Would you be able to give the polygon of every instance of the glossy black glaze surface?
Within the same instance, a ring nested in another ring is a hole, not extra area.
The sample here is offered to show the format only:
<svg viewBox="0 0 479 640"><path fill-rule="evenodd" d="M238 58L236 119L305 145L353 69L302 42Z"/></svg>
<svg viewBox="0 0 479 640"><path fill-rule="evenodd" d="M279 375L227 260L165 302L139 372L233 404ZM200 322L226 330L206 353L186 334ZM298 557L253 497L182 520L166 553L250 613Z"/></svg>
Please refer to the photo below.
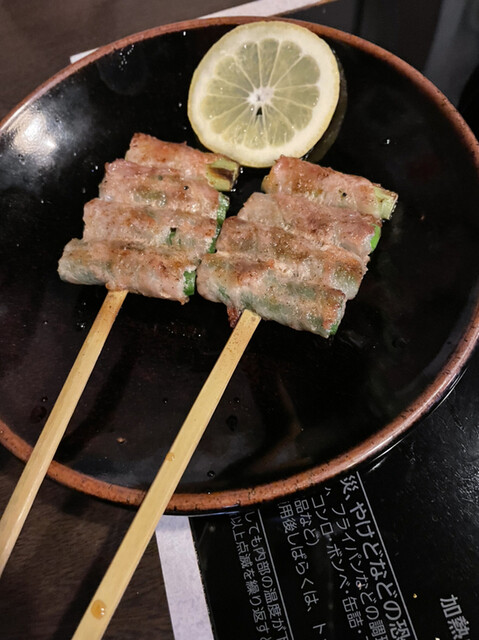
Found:
<svg viewBox="0 0 479 640"><path fill-rule="evenodd" d="M198 493L254 486L315 467L353 448L395 419L439 375L471 320L477 298L478 217L479 185L473 160L443 112L416 86L385 61L333 38L331 42L343 66L348 85L348 107L340 135L322 163L342 171L361 174L400 194L400 205L387 226L356 300L351 301L337 336L328 341L267 322L261 324L240 364L180 485L180 491ZM55 266L66 241L81 234L83 203L95 196L105 163L123 155L134 132L141 131L169 140L195 143L186 115L187 90L192 72L207 48L228 28L220 26L145 38L83 66L26 104L4 123L0 136L0 318L0 418L25 441L33 445L103 299L104 289L69 285L59 281ZM57 454L58 461L91 477L122 486L142 489L149 484L230 332L224 307L196 298L186 306L129 295ZM232 200L231 213L260 183L262 172L244 171Z"/></svg>

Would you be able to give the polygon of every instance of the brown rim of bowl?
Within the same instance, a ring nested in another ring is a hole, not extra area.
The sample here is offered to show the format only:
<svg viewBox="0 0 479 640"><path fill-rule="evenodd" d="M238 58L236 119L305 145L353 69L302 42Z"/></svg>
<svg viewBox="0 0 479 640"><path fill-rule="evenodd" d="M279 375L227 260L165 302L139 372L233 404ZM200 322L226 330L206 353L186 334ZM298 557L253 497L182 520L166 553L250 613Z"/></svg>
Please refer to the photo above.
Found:
<svg viewBox="0 0 479 640"><path fill-rule="evenodd" d="M348 470L367 459L384 451L396 441L415 423L429 412L458 378L464 365L471 354L479 335L479 299L468 327L442 371L417 399L385 427L359 445L329 461L306 471L297 473L284 480L277 480L253 487L203 493L174 493L168 505L167 512L186 513L211 512L267 502L314 486ZM331 28L315 24L288 19L287 21L302 25L319 35L332 38L353 46L375 57L383 60L405 76L443 112L470 153L479 175L479 143L461 116L444 95L419 72L404 61L380 47L353 35ZM29 95L0 122L0 128L22 108L83 67L113 51L138 42L172 32L191 30L214 25L235 25L262 20L277 20L278 18L235 17L190 20L161 26L129 36L102 47L82 59L58 72ZM108 483L71 469L53 460L46 475L66 486L93 496L127 505L139 506L146 491ZM13 432L6 424L0 421L0 442L17 457L25 462L30 456L33 447Z"/></svg>

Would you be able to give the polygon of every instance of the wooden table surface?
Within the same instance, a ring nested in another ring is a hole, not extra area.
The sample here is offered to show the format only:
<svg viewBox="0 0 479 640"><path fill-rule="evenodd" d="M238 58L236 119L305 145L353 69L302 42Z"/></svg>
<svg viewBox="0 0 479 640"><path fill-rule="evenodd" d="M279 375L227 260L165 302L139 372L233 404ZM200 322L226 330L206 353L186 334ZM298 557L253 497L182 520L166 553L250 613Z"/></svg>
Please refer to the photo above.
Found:
<svg viewBox="0 0 479 640"><path fill-rule="evenodd" d="M46 478L0 582L0 638L10 640L31 638L61 640L71 637L100 580L109 564L134 514L132 509L98 500L73 491ZM5 116L28 93L67 64L71 54L90 49L135 32L169 22L191 18L237 4L223 0L191 0L187 3L167 3L160 0L88 0L61 3L56 0L0 0L0 119ZM112 621L105 637L120 640L139 637L167 640L173 639L156 543L152 540ZM24 465L0 446L0 513L5 506ZM355 6L351 1L326 4L333 19L328 23L349 31L353 26ZM323 20L327 16L325 8L316 8ZM311 9L304 14L305 19L315 18Z"/></svg>

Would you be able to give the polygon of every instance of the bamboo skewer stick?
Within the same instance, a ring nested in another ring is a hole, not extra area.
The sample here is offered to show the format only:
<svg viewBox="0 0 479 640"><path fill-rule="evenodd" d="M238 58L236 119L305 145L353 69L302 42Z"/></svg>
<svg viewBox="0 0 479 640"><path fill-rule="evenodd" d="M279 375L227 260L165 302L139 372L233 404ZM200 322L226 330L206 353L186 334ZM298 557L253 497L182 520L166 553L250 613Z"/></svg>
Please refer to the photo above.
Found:
<svg viewBox="0 0 479 640"><path fill-rule="evenodd" d="M0 521L0 576L1 576L42 482L89 378L127 293L126 291L108 293L77 357L27 463L9 501Z"/></svg>
<svg viewBox="0 0 479 640"><path fill-rule="evenodd" d="M245 310L206 381L173 443L135 517L81 621L72 640L94 640L102 637L115 610L152 536L156 527L190 460L206 428L243 353L260 321L260 317L254 313Z"/></svg>

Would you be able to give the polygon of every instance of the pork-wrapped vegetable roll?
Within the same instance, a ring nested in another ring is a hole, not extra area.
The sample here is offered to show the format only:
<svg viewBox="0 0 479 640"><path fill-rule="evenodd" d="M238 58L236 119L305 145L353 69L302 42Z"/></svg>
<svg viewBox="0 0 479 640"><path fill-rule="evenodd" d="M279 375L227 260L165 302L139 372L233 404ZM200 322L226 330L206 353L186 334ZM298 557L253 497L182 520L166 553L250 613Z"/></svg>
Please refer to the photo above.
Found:
<svg viewBox="0 0 479 640"><path fill-rule="evenodd" d="M171 171L179 173L186 178L204 178L211 186L220 191L229 191L235 183L239 173L239 164L224 155L199 151L182 143L175 143L165 142L154 137L141 133L135 133L125 157L126 160L137 164L153 167L164 172Z"/></svg>
<svg viewBox="0 0 479 640"><path fill-rule="evenodd" d="M81 240L73 239L65 248L59 263L59 274L62 279L79 284L105 284L109 289L124 290L150 296L170 299L185 303L194 292L196 269L203 255L214 250L216 239L226 214L230 199L210 185L206 177L208 166L223 160L179 144L158 141L148 136L134 136L129 152L138 161L146 161L147 150L152 148L155 156L148 166L122 159L106 164L105 176L99 187L99 197L84 205L84 234ZM232 186L232 174L227 181L211 181L218 186Z"/></svg>
<svg viewBox="0 0 479 640"><path fill-rule="evenodd" d="M331 245L325 245L306 237L276 227L261 225L232 216L225 221L217 246L219 253L245 254L252 259L270 262L271 268L299 281L321 283L326 286L340 290L349 298L353 298L357 293L363 276L366 270L365 266L358 256L339 247Z"/></svg>
<svg viewBox="0 0 479 640"><path fill-rule="evenodd" d="M299 233L304 237L312 238L316 242L335 245L352 252L364 260L376 246L381 234L381 222L369 215L360 214L356 211L317 203L298 195L292 195L281 193L267 194L258 192L251 195L238 214L238 218Z"/></svg>
<svg viewBox="0 0 479 640"><path fill-rule="evenodd" d="M126 246L120 243L101 241L88 241L73 239L66 246L59 262L59 273L61 278L76 284L104 284L110 290L126 290L148 296L176 300L182 303L187 302L188 296L193 294L196 268L198 263L197 259L189 257L186 252L173 249L147 249L143 246Z"/></svg>
<svg viewBox="0 0 479 640"><path fill-rule="evenodd" d="M301 195L319 203L339 207L345 207L363 214L371 215L378 219L389 219L397 201L397 193L387 190L363 177L341 173L331 169L297 159L282 156L273 166L269 174L265 178L262 186L264 191L268 193L283 193Z"/></svg>
<svg viewBox="0 0 479 640"><path fill-rule="evenodd" d="M120 159L105 165L105 176L99 187L99 195L101 199L134 204L138 204L162 207L178 210L186 210L193 214L217 218L220 210L226 212L229 201L227 197L209 185L206 181L192 178L185 178L180 174L170 173L162 173L154 168L136 164Z"/></svg>
<svg viewBox="0 0 479 640"><path fill-rule="evenodd" d="M226 220L217 244L217 253L204 257L197 273L197 288L199 293L210 300L226 304L230 319L233 323L244 309L249 309L264 318L326 337L335 333L344 313L346 300L356 296L371 254L379 239L382 217L389 217L397 195L362 178L338 173L292 158L280 158L262 184L269 194L252 194L237 216Z"/></svg>
<svg viewBox="0 0 479 640"><path fill-rule="evenodd" d="M117 241L150 247L172 246L194 252L198 255L213 251L217 235L221 227L224 211L222 211L219 220L212 217L193 215L188 212L173 209L144 206L112 201L107 201L96 198L87 203L84 208L84 217L85 226L83 236L83 240L104 240Z"/></svg>
<svg viewBox="0 0 479 640"><path fill-rule="evenodd" d="M308 331L327 337L335 332L344 314L346 299L344 294L321 283L304 281L284 274L274 268L273 264L239 255L217 253L206 256L197 271L197 290L202 296L211 301L224 303L228 308L230 319L233 324L243 309L249 309L260 315L263 319L275 321L295 329Z"/></svg>

